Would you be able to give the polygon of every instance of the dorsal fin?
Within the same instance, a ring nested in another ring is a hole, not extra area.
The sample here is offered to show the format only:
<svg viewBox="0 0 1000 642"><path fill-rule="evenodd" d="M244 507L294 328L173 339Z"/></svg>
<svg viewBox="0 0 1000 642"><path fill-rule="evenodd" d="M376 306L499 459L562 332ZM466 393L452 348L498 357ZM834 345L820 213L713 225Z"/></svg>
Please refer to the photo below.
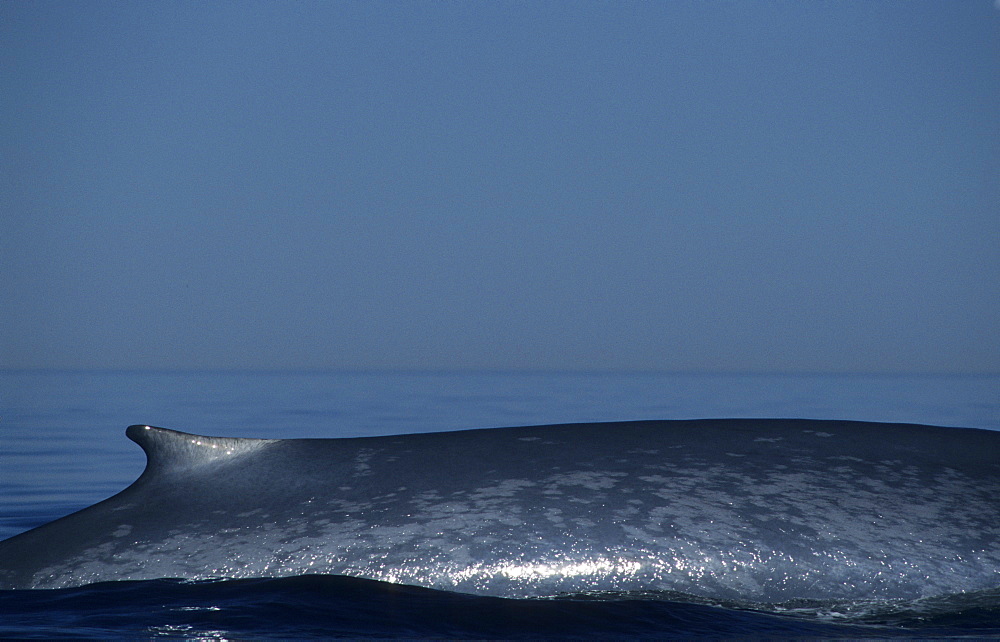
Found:
<svg viewBox="0 0 1000 642"><path fill-rule="evenodd" d="M147 464L144 474L163 473L187 470L220 460L239 456L256 450L277 440L264 439L209 437L146 425L132 425L127 428L126 436L138 444L144 451L147 457Z"/></svg>

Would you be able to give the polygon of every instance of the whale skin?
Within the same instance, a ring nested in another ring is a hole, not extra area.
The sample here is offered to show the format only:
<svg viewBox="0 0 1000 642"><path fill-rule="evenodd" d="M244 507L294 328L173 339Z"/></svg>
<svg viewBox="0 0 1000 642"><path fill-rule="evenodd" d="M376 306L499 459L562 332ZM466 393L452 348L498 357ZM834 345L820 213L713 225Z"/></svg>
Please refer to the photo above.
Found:
<svg viewBox="0 0 1000 642"><path fill-rule="evenodd" d="M147 468L131 486L100 503L0 542L0 589L49 589L109 581L163 578L206 579L335 574L469 593L516 597L605 592L670 591L708 598L774 603L797 599L915 598L1000 587L1000 432L919 425L788 419L723 419L715 420L618 422L499 428L361 438L271 440L207 437L144 425L130 426L125 433L147 453Z"/></svg>

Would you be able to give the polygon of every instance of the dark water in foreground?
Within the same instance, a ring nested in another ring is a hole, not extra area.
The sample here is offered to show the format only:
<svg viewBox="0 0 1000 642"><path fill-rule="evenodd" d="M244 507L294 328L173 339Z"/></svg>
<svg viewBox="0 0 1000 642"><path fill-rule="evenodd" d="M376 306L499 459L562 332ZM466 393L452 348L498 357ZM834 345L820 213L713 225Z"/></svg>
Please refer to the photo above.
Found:
<svg viewBox="0 0 1000 642"><path fill-rule="evenodd" d="M897 638L962 636L993 637L1000 635L1000 590L922 604L862 605L790 605L781 609L757 610L748 605L709 605L676 600L678 596L632 595L531 600L515 600L458 594L337 576L302 576L293 578L186 583L174 580L105 583L74 589L0 592L0 637L178 637L194 639L348 637L554 638L563 637L600 639L628 637L893 637Z"/></svg>
<svg viewBox="0 0 1000 642"><path fill-rule="evenodd" d="M129 423L147 423L210 435L278 438L358 436L496 426L616 420L715 417L806 417L908 422L1000 429L1000 377L754 376L710 376L602 374L496 374L24 373L0 373L0 539L85 507L122 489L137 477L145 464L141 451L122 435ZM185 639L355 637L549 638L668 637L1000 637L1000 589L911 601L802 602L777 606L711 602L674 594L606 594L530 600L508 600L407 587L345 577L305 576L276 579L188 582L173 580L107 583L52 591L0 591L0 637L176 637Z"/></svg>

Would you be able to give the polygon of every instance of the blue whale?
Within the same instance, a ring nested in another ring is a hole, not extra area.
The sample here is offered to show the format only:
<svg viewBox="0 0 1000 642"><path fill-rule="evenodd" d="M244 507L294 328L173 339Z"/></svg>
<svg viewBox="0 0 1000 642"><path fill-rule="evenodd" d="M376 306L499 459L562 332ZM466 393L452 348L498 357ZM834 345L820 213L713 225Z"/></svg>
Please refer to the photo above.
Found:
<svg viewBox="0 0 1000 642"><path fill-rule="evenodd" d="M773 603L796 599L915 598L1000 587L1000 431L838 421L734 419L605 423L504 428L366 438L269 440L206 437L143 425L130 426L125 433L145 450L148 464L139 479L116 496L0 543L0 589L58 588L112 580L275 577L315 573L345 575L462 592L517 597L620 591L669 591L709 598Z"/></svg>

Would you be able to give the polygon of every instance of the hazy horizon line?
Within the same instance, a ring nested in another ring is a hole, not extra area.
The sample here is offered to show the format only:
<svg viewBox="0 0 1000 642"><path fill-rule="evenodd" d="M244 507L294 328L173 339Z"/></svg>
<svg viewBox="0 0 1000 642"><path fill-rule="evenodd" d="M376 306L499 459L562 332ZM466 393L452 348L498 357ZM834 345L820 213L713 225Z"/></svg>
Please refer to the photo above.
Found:
<svg viewBox="0 0 1000 642"><path fill-rule="evenodd" d="M405 375L558 375L638 375L661 376L821 376L934 377L1000 377L1000 371L860 370L720 370L624 368L469 368L345 367L160 367L147 368L127 367L0 367L0 373L50 374L69 373L197 374L284 374L293 375L316 374L345 374L368 375L384 374Z"/></svg>

